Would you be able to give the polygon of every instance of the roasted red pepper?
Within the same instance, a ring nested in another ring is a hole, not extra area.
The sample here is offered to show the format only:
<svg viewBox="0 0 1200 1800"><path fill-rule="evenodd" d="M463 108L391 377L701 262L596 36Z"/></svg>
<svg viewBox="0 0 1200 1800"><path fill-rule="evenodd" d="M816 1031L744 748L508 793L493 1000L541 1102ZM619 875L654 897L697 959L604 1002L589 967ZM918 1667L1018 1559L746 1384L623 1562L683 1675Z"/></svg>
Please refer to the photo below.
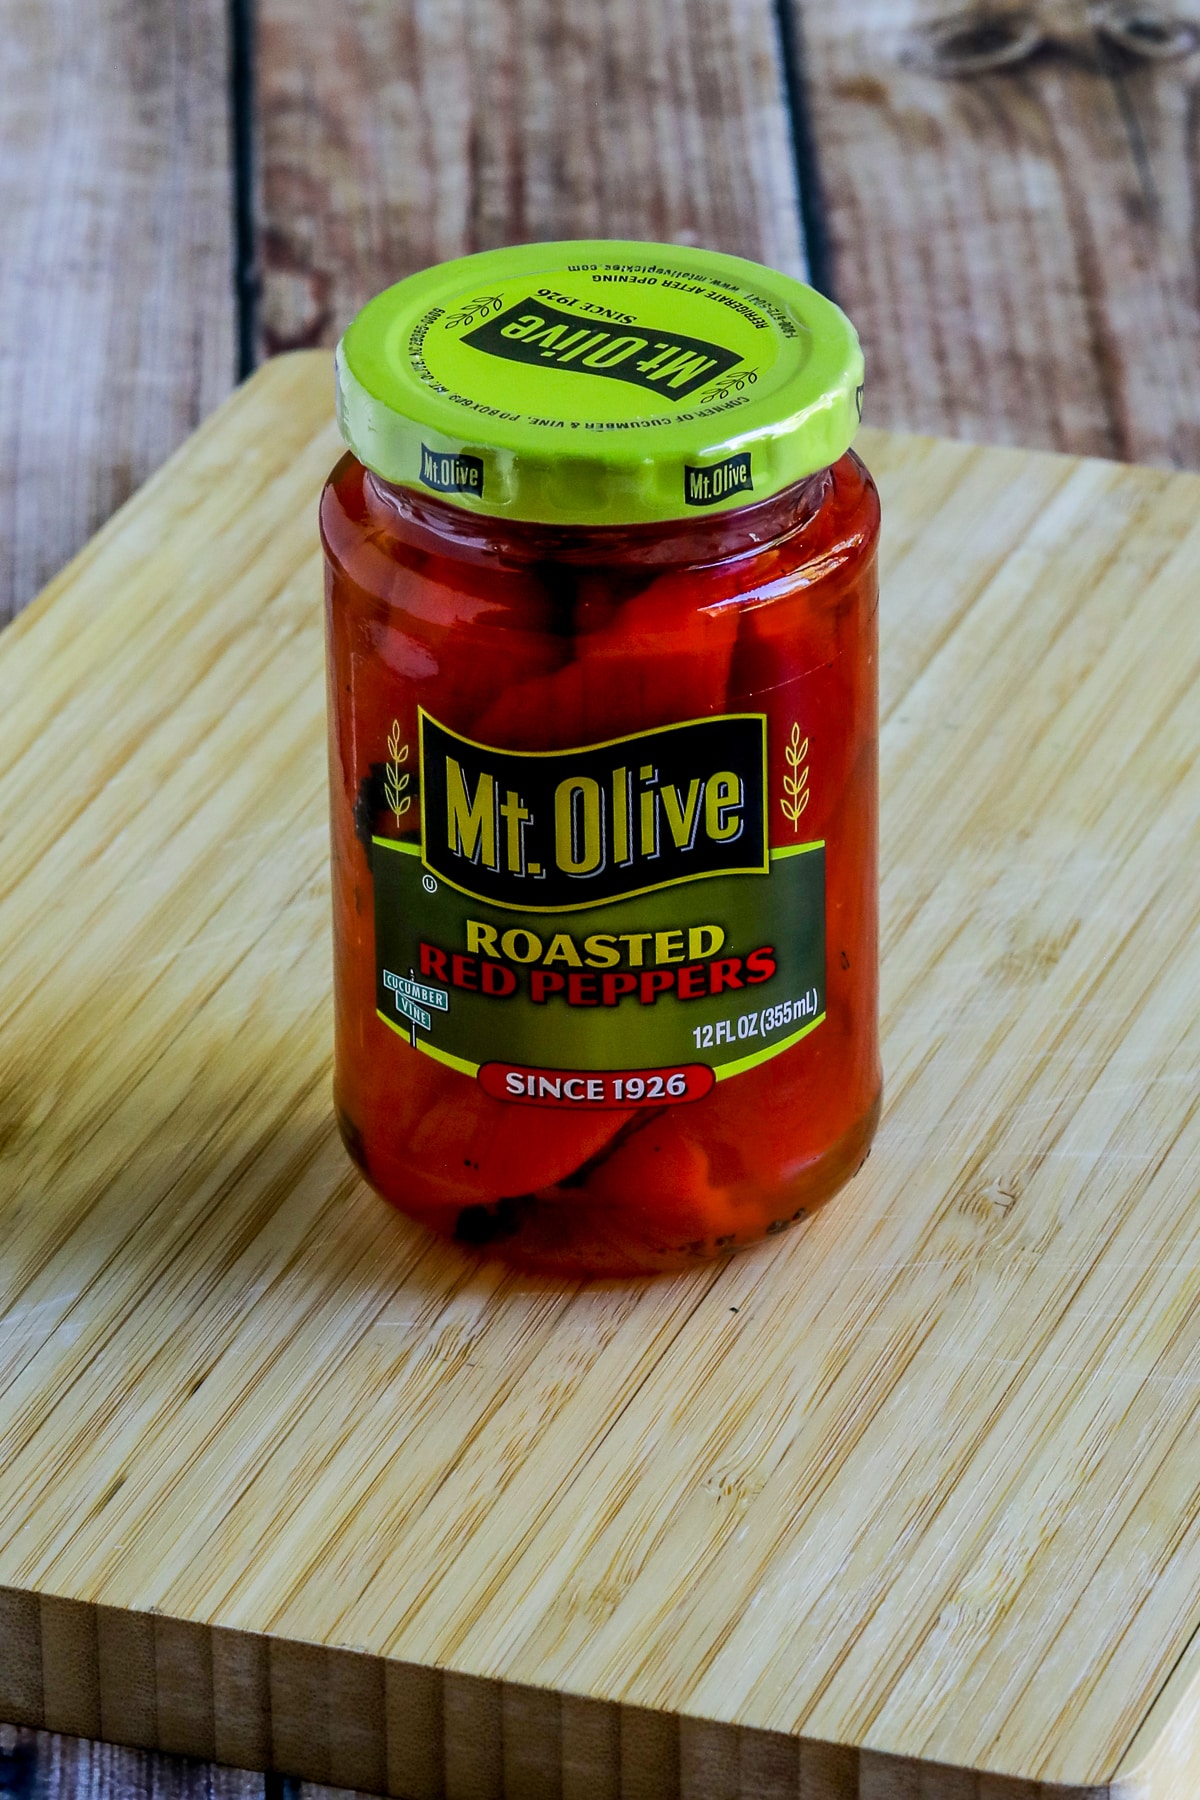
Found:
<svg viewBox="0 0 1200 1800"><path fill-rule="evenodd" d="M337 720L335 838L338 980L338 1098L345 1136L372 1181L431 1227L544 1268L660 1269L752 1241L792 1222L849 1174L866 1153L877 1107L875 884L875 543L879 514L872 484L851 455L809 492L770 502L784 540L726 563L709 561L720 539L711 526L676 532L679 567L642 566L638 533L597 534L595 563L560 574L557 595L544 579L545 535L526 525L508 532L500 578L489 588L491 554L439 503L390 494L347 457L329 486L322 515L330 561L331 716ZM412 744L418 706L478 741L509 750L546 751L634 734L681 719L761 711L768 717L768 787L776 798L807 768L796 831L777 805L771 815L771 842L826 839L827 1017L809 1037L691 1105L650 1112L525 1110L492 1098L474 1081L409 1047L377 1019L370 833L417 834L420 810L389 821L378 761L394 721ZM423 557L408 548L440 523L460 556ZM375 525L362 553L351 523L369 509ZM788 748L805 754L793 772Z"/></svg>

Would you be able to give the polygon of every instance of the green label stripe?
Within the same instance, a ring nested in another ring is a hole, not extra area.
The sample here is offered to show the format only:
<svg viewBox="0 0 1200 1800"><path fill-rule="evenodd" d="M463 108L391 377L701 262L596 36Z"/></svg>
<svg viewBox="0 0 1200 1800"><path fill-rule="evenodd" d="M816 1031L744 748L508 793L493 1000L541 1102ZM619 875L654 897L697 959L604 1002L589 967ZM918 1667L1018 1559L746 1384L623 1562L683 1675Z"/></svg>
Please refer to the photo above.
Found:
<svg viewBox="0 0 1200 1800"><path fill-rule="evenodd" d="M415 1046L422 1052L445 1065L473 1078L478 1075L480 1065L468 1061L440 1048L418 1034ZM386 1026L411 1044L414 1040L411 1032L378 1008L377 1015Z"/></svg>
<svg viewBox="0 0 1200 1800"><path fill-rule="evenodd" d="M825 840L816 840L805 843L772 848L770 852L770 858L772 862L801 855L818 849L825 850Z"/></svg>
<svg viewBox="0 0 1200 1800"><path fill-rule="evenodd" d="M778 1044L729 1063L715 1066L714 1073L718 1081L743 1073L772 1059L797 1044L826 1020L823 1011L818 1017ZM473 1078L478 1075L480 1066L442 1050L419 1034L415 1047L432 1058ZM391 1030L411 1044L413 1039L410 1031L379 1009L376 1016Z"/></svg>
<svg viewBox="0 0 1200 1800"><path fill-rule="evenodd" d="M718 1081L743 1073L772 1059L798 1043L824 1022L826 1016L823 1011L818 1017L784 1040L768 1049L748 1055L733 1062L716 1066L715 1074Z"/></svg>
<svg viewBox="0 0 1200 1800"><path fill-rule="evenodd" d="M726 874L575 912L520 915L457 890L424 866L417 842L374 838L377 1010L390 1029L448 1066L473 1077L484 1063L576 1071L646 1070L704 1064L723 1080L782 1055L825 1019L825 849L821 842L771 853L767 875Z"/></svg>

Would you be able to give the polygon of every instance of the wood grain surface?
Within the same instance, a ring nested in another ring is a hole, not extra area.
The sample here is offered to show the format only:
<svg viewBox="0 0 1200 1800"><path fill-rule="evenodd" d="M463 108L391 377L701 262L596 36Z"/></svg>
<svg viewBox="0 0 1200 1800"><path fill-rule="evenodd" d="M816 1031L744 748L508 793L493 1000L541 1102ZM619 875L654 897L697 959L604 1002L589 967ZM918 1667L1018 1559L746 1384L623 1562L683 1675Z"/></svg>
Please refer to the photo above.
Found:
<svg viewBox="0 0 1200 1800"><path fill-rule="evenodd" d="M1198 1114L1197 739L1194 597L1200 479L1113 465L867 434L887 517L883 620L886 1118L862 1178L797 1237L677 1280L564 1290L529 1282L430 1242L368 1194L329 1125L326 847L316 489L336 450L325 356L273 363L112 524L0 646L4 1074L0 1089L0 1466L0 1717L408 1796L819 1794L830 1800L1025 1800L1030 1782L1182 1800L1192 1641L1200 1615Z"/></svg>
<svg viewBox="0 0 1200 1800"><path fill-rule="evenodd" d="M262 280L261 341L266 353L333 341L357 309L380 288L431 262L511 242L577 236L615 236L699 244L747 255L797 274L804 270L793 150L772 0L609 0L589 6L570 0L352 0L333 8L302 0L259 0L257 132Z"/></svg>
<svg viewBox="0 0 1200 1800"><path fill-rule="evenodd" d="M0 621L19 609L229 390L235 378L226 16L223 0L161 0L154 5L95 0L84 12L70 0L0 0Z"/></svg>
<svg viewBox="0 0 1200 1800"><path fill-rule="evenodd" d="M792 0L802 25L812 135L817 145L836 296L857 322L867 353L868 418L877 423L984 441L1039 445L1161 464L1200 466L1200 272L1195 225L1200 169L1196 116L1200 79L1200 16L1154 4L1134 8L1059 0L962 6L951 0Z"/></svg>

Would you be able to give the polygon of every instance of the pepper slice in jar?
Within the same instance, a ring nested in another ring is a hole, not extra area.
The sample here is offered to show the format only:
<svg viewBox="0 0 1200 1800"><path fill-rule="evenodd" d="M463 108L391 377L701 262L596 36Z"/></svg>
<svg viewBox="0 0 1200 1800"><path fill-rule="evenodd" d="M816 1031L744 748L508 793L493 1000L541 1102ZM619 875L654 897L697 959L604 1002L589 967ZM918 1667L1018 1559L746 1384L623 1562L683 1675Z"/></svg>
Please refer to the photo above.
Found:
<svg viewBox="0 0 1200 1800"><path fill-rule="evenodd" d="M374 833L414 839L421 828L412 747L418 742L418 706L465 731L475 727L499 680L507 693L520 691L570 656L570 639L548 629L550 600L536 576L513 573L481 604L469 576L432 580L433 558L385 556L372 536L363 543L345 526L365 516L365 470L346 457L329 485L322 517L331 569L329 664L334 757L341 794L333 822L335 945L340 976L337 1011L338 1072L336 1094L343 1135L367 1175L386 1190L403 1192L405 1206L434 1229L454 1231L459 1212L559 1181L604 1144L621 1125L611 1114L551 1117L531 1133L528 1121L443 1065L399 1041L378 1042L387 1029L377 1018L371 846ZM390 740L409 753L396 769L410 806L389 810L385 773ZM469 633L479 653L468 658L455 653L463 632Z"/></svg>
<svg viewBox="0 0 1200 1800"><path fill-rule="evenodd" d="M683 718L694 718L723 709L738 626L734 610L706 610L701 599L703 584L692 577L665 574L621 604L604 623L573 637L573 659L558 670L506 688L479 720L479 731L485 741L510 749L552 749L573 741L584 744L647 730Z"/></svg>

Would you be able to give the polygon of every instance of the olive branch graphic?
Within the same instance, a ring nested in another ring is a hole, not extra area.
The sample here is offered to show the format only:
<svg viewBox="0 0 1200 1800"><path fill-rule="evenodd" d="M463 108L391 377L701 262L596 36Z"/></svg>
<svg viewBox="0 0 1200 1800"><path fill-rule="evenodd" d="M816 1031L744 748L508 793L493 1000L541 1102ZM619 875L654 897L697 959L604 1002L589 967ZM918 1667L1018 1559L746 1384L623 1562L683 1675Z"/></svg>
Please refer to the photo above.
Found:
<svg viewBox="0 0 1200 1800"><path fill-rule="evenodd" d="M723 377L714 378L716 383L706 391L702 397L705 404L718 402L726 398L732 393L742 392L746 387L754 385L757 381L757 372L752 370L738 372L733 372Z"/></svg>
<svg viewBox="0 0 1200 1800"><path fill-rule="evenodd" d="M446 316L443 322L446 326L470 325L479 317L487 318L503 309L503 300L500 296L489 295L478 297L462 306L458 312Z"/></svg>
<svg viewBox="0 0 1200 1800"><path fill-rule="evenodd" d="M387 803L393 814L398 829L403 815L411 808L412 796L406 791L410 781L410 773L402 769L401 765L408 760L409 746L402 742L399 722L394 719L387 743L389 760L385 767L384 786Z"/></svg>
<svg viewBox="0 0 1200 1800"><path fill-rule="evenodd" d="M809 771L805 761L809 748L808 737L801 741L799 723L794 723L791 729L790 739L785 748L785 755L791 773L785 775L783 783L784 793L780 802L783 811L794 832L798 832L799 821L809 802L810 794L808 785Z"/></svg>

